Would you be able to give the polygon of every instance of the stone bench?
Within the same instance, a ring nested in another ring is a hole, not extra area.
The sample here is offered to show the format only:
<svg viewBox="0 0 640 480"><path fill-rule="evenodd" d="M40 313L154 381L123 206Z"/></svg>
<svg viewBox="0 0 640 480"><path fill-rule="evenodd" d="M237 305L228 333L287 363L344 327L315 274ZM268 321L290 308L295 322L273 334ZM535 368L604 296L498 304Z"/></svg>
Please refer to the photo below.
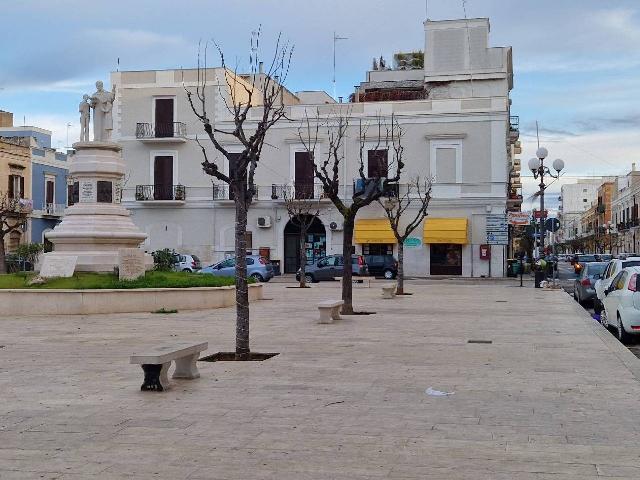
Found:
<svg viewBox="0 0 640 480"><path fill-rule="evenodd" d="M382 298L385 299L392 299L395 297L396 293L396 285L384 285L386 286L382 286Z"/></svg>
<svg viewBox="0 0 640 480"><path fill-rule="evenodd" d="M360 287L369 288L372 280L376 278L375 277L367 276L353 276L352 279L352 283L354 287ZM342 281L342 277L334 277L334 280L341 281Z"/></svg>
<svg viewBox="0 0 640 480"><path fill-rule="evenodd" d="M318 305L320 316L318 323L325 324L331 323L335 320L341 320L339 309L344 304L344 300L328 301L320 302Z"/></svg>
<svg viewBox="0 0 640 480"><path fill-rule="evenodd" d="M208 342L197 343L189 342L177 342L171 344L145 349L140 352L135 352L130 358L130 364L140 364L144 372L144 381L141 387L142 391L162 391L168 387L168 370L172 361L175 361L175 370L171 378L191 379L200 378L196 363L199 357L200 352L207 350Z"/></svg>

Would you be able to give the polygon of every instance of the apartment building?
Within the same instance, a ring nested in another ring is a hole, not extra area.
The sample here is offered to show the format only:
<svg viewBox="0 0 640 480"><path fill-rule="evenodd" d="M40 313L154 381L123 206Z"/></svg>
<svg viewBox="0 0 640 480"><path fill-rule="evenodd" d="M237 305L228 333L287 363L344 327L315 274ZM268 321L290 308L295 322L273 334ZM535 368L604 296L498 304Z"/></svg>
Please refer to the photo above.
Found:
<svg viewBox="0 0 640 480"><path fill-rule="evenodd" d="M37 243L45 243L44 233L51 230L60 222L67 204L68 188L68 163L67 154L58 152L51 147L51 140L52 132L42 128L30 126L13 126L13 115L8 112L3 112L6 114L0 128L0 136L20 141L27 147L30 154L28 177L24 182L28 187L28 195L32 202L33 209L28 225L28 233L26 241Z"/></svg>
<svg viewBox="0 0 640 480"><path fill-rule="evenodd" d="M583 214L591 208L593 202L597 200L598 187L602 184L604 178L587 178L583 179L578 179L575 183L562 185L558 215L560 222L560 229L558 233L558 238L561 243L569 244L584 236L582 218Z"/></svg>
<svg viewBox="0 0 640 480"><path fill-rule="evenodd" d="M279 262L284 273L297 270L297 228L289 221L283 200L285 190L320 198L321 212L308 237L307 261L342 251L341 217L313 177L312 162L299 136L299 126L306 117L317 112L329 119L341 114L349 119L340 174L342 196L348 201L352 196L358 176L360 144L359 122L374 125L380 120L388 123L393 115L404 131L405 168L401 184L416 176L434 179L429 217L414 234L415 239L404 249L407 275L503 275L507 245L493 245L491 260L480 259L480 245L487 244L487 215L503 213L519 205L517 176L513 176L518 135L517 118L510 115L509 93L513 85L511 47L489 47L489 19L426 21L424 61L418 66L370 70L347 103L337 103L324 92L285 92L283 96L287 117L271 129L256 172L254 201L250 209L247 237L249 248ZM145 247L149 251L165 248L196 254L208 263L234 254L234 203L227 187L201 172L202 152L194 140L198 134L211 158L217 160L224 172L232 168L203 137L202 127L189 108L184 88L196 88L197 70L164 70L112 72L111 81L117 92L114 108L114 138L121 144L128 171L122 190L122 201L130 210L134 221L148 236ZM356 219L355 252L368 254L396 253L397 247L382 208L376 204L362 210ZM247 76L237 76L220 68L207 69L208 114L217 128L225 129L233 124L220 95L230 102L231 96L226 80L232 78L232 85L252 88ZM388 149L381 146L372 129L365 142L365 173L374 168L394 169ZM241 152L241 146L230 141L223 144L230 153ZM261 114L258 104L249 113L249 126ZM319 142L319 157L327 142Z"/></svg>
<svg viewBox="0 0 640 480"><path fill-rule="evenodd" d="M619 177L617 184L617 190L612 201L612 221L614 225L615 237L613 244L614 253L627 252L636 252L640 251L640 225L638 204L640 203L640 171L636 170L636 164L633 163L631 169L627 175Z"/></svg>

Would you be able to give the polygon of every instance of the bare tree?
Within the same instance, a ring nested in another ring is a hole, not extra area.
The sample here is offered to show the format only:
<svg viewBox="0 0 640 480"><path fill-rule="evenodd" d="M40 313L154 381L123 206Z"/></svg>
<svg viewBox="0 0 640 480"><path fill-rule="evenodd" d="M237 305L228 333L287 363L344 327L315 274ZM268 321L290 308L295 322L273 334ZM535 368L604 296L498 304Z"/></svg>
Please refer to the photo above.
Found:
<svg viewBox="0 0 640 480"><path fill-rule="evenodd" d="M341 113L321 119L319 111L313 120L307 115L299 131L301 141L313 159L315 175L321 182L325 195L330 199L343 218L343 260L344 266L342 285L343 314L353 314L352 285L352 260L353 238L356 215L360 209L395 191L404 165L402 161L402 130L393 115L387 124L382 117L378 117L375 124L369 124L359 119L358 130L359 149L357 177L353 181L353 189L349 203L341 192L340 172L342 163L345 162L344 145L350 125L350 113L348 109L345 114ZM327 148L320 151L319 144L326 140ZM377 167L373 172L369 168L372 164L371 159ZM320 131L326 132L326 138L320 138ZM342 178L343 185L349 180Z"/></svg>
<svg viewBox="0 0 640 480"><path fill-rule="evenodd" d="M398 245L398 262L397 285L397 295L404 295L404 242L425 218L428 214L427 210L431 199L432 181L422 181L417 176L399 191L397 197L392 197L384 201L380 199L378 201L384 210L386 214ZM409 222L404 224L404 229L400 225L401 220L405 217L405 213L415 213ZM415 212L406 212L410 207L416 207Z"/></svg>
<svg viewBox="0 0 640 480"><path fill-rule="evenodd" d="M7 274L6 264L5 237L13 232L21 231L25 222L29 215L29 210L25 206L21 204L20 199L16 198L10 198L7 193L0 193L0 274Z"/></svg>
<svg viewBox="0 0 640 480"><path fill-rule="evenodd" d="M284 201L287 212L293 225L299 227L299 252L300 274L299 285L301 289L306 287L306 261L305 246L307 234L309 229L320 214L320 199L314 199L313 190L313 184L310 192L304 187L301 192L296 192L295 186L291 189L285 189L284 196Z"/></svg>
<svg viewBox="0 0 640 480"><path fill-rule="evenodd" d="M228 185L235 202L236 340L236 360L246 360L250 359L249 326L249 308L246 261L246 236L247 212L255 194L254 178L268 131L287 114L283 100L284 84L288 75L293 49L287 42L282 43L280 35L267 71L263 73L258 52L260 33L260 29L251 38L250 74L240 75L237 71L228 69L221 48L214 43L220 58L225 85L217 88L219 96L231 118L222 120L233 125L226 128L218 124L219 120L212 120L208 112L207 93L208 80L207 59L208 42L198 53L198 74L195 92L184 86L192 110L201 123L208 138L215 148L229 163L229 173L225 174L216 159L210 159L205 148L196 137L204 158L202 166L205 173ZM241 153L231 153L224 145L230 140L239 144ZM251 108L256 118L248 121Z"/></svg>

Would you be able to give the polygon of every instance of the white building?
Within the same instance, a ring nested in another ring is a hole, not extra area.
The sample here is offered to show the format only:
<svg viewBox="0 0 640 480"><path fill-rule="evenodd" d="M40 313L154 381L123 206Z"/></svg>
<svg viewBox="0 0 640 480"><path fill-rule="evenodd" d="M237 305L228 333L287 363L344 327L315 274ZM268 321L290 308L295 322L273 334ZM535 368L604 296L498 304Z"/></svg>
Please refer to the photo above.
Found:
<svg viewBox="0 0 640 480"><path fill-rule="evenodd" d="M562 185L558 217L560 221L560 228L557 239L559 243L564 243L579 238L583 235L582 229L581 218L582 214L591 208L593 202L597 201L598 187L604 182L603 178L598 178L592 178L578 179L576 183Z"/></svg>
<svg viewBox="0 0 640 480"><path fill-rule="evenodd" d="M617 191L612 203L612 221L615 225L614 229L617 233L615 245L613 247L615 253L632 253L640 251L640 230L639 209L638 204L640 204L640 171L636 170L635 162L627 175L618 177L617 187Z"/></svg>
<svg viewBox="0 0 640 480"><path fill-rule="evenodd" d="M344 146L345 161L340 174L345 198L350 198L354 179L358 177L359 121L375 123L379 117L388 122L393 114L404 129L405 184L410 177L435 178L428 220L414 232L418 245L405 250L405 270L408 275L444 274L470 276L489 275L489 262L480 258L480 245L487 243L486 215L506 213L513 144L519 136L510 119L510 93L513 78L510 47L488 48L489 20L481 19L425 22L425 69L369 71L350 103L335 103L325 92L286 92L283 98L290 121L283 120L271 129L256 174L257 195L249 211L248 236L249 247L280 262L282 271L291 272L297 268L296 231L289 222L282 198L284 188L312 188L315 196L323 194L309 168L309 158L299 138L298 128L305 115L319 111L321 115L349 114L351 123ZM197 134L207 148L210 159L217 159L225 172L230 167L205 139L202 127L190 109L183 86L196 88L197 70L175 70L113 72L110 79L118 91L114 108L114 137L122 144L124 157L129 169L123 191L123 203L130 209L135 223L148 234L146 247L149 251L166 247L200 256L205 264L234 253L234 204L227 187L201 172L202 153L194 140ZM395 242L381 208L375 205L360 211L356 220L356 253L396 253ZM320 220L309 237L308 259L342 251L341 217L329 200L323 200ZM229 96L224 75L234 75L219 68L207 70L209 115L216 127L227 128L231 119L218 94ZM504 246L493 246L491 274L503 275L506 252ZM387 156L387 151L376 153L375 137L367 145L369 157ZM229 152L240 152L241 146L232 142L224 143ZM249 123L258 117L257 107L250 112Z"/></svg>

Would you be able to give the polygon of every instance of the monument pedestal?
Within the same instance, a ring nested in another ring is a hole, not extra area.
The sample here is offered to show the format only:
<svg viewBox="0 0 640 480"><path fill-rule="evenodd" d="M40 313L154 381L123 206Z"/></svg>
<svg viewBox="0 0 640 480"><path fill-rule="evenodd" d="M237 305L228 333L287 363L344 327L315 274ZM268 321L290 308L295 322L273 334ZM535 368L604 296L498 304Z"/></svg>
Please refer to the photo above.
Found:
<svg viewBox="0 0 640 480"><path fill-rule="evenodd" d="M148 236L136 227L131 219L129 211L120 204L122 182L125 172L125 165L121 155L121 148L118 144L109 142L80 142L73 145L76 151L70 163L69 174L74 180L74 194L77 189L77 203L67 208L62 221L54 230L46 234L46 238L54 244L54 251L44 255L44 262L50 257L77 257L76 271L103 272L113 272L114 268L119 265L119 250L125 248L137 248ZM153 258L147 254L144 262L148 270L153 266Z"/></svg>

